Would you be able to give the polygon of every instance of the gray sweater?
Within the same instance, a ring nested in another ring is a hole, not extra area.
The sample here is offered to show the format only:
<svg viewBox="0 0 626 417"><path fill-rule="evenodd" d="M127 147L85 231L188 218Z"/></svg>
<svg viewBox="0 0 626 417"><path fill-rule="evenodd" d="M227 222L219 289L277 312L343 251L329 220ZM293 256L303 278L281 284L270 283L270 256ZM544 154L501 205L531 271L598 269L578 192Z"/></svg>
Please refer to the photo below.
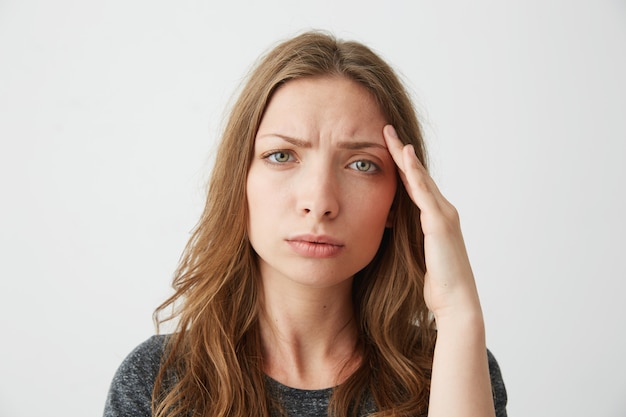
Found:
<svg viewBox="0 0 626 417"><path fill-rule="evenodd" d="M159 368L165 345L166 336L161 335L152 337L140 345L126 357L114 376L106 401L104 417L151 417L151 400L153 387ZM269 378L268 382L272 390L280 395L281 402L288 416L315 417L328 415L327 408L332 388L317 390L304 390L287 387ZM497 417L506 417L506 409L507 395L498 364L492 354L488 352L490 372ZM373 401L364 404L362 411L364 416L374 411Z"/></svg>

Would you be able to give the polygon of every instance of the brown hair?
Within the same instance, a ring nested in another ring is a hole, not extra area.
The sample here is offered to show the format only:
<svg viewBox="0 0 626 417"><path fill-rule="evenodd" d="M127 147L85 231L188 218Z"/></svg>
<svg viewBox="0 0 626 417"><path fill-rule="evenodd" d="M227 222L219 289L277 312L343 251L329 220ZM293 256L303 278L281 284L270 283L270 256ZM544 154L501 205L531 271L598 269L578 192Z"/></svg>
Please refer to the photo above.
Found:
<svg viewBox="0 0 626 417"><path fill-rule="evenodd" d="M425 163L424 144L414 108L404 87L390 66L361 43L340 41L325 33L307 32L282 43L266 54L250 75L227 120L213 170L204 212L184 252L173 283L175 293L154 312L158 323L174 317L178 319L178 330L169 337L165 356L153 391L153 412L156 417L209 416L269 416L274 403L268 394L263 372L259 331L258 272L255 255L247 238L246 178L253 152L255 136L265 109L273 93L281 85L295 78L323 76L341 76L356 81L370 91L388 121L405 143L412 143L420 160ZM393 205L393 227L386 230L379 250L369 265L355 276L353 286L355 314L360 333L359 348L363 353L362 364L346 381L334 390L330 406L333 416L356 415L361 404L371 395L381 415L407 416L427 412L427 407L434 340L433 323L423 299L425 263L418 208L412 203L403 187L398 187ZM158 320L160 314L169 307L175 308L172 316Z"/></svg>

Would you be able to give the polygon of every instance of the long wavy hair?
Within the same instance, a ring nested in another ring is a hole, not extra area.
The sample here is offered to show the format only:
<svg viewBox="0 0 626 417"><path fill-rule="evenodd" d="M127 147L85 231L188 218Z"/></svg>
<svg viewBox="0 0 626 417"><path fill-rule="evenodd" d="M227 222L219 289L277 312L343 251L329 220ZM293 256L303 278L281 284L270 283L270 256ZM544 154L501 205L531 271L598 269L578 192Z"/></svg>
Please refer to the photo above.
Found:
<svg viewBox="0 0 626 417"><path fill-rule="evenodd" d="M356 81L372 94L389 124L393 125L403 142L413 144L419 159L426 164L423 139L415 110L405 88L390 66L369 48L357 42L341 41L326 33L307 32L281 43L266 54L252 71L227 119L210 180L205 209L183 254L173 282L175 293L155 310L156 325L176 317L178 329L169 337L153 393L153 414L157 417L208 416L231 417L270 416L277 404L269 393L263 370L259 325L259 274L256 257L247 236L248 214L246 195L246 178L252 158L256 133L267 105L275 90L291 80L305 77L340 76ZM329 408L333 416L354 416L367 398L373 399L380 415L406 416L427 413L434 338L434 324L423 299L425 261L419 209L412 203L403 186L398 186L392 207L392 227L386 229L379 250L369 265L355 275L353 282L354 313L359 331L358 349L362 354L361 366L343 383L334 389Z"/></svg>

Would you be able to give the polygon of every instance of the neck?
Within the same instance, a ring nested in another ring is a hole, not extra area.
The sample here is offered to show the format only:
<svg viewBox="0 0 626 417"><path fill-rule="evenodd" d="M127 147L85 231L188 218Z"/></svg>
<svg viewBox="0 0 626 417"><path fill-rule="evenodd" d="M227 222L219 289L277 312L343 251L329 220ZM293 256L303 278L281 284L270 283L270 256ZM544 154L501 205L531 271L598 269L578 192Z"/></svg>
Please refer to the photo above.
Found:
<svg viewBox="0 0 626 417"><path fill-rule="evenodd" d="M318 389L336 386L345 380L360 364L356 351L358 332L354 317L351 293L351 282L347 282L338 287L319 289L295 286L274 288L270 285L264 285L262 297L264 307L260 319L261 340L263 348L264 366L267 375L285 385L302 389Z"/></svg>

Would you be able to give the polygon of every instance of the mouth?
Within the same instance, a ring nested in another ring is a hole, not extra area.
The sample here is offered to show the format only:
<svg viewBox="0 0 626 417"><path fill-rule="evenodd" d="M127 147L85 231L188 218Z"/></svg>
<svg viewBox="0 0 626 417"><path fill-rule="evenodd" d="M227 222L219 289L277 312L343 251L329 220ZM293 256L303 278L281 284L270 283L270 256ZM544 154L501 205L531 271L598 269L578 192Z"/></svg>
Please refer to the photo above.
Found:
<svg viewBox="0 0 626 417"><path fill-rule="evenodd" d="M343 243L331 237L327 236L302 235L300 236L296 236L286 239L286 241L295 252L302 256L310 258L329 258L337 256L342 252L345 246Z"/></svg>

